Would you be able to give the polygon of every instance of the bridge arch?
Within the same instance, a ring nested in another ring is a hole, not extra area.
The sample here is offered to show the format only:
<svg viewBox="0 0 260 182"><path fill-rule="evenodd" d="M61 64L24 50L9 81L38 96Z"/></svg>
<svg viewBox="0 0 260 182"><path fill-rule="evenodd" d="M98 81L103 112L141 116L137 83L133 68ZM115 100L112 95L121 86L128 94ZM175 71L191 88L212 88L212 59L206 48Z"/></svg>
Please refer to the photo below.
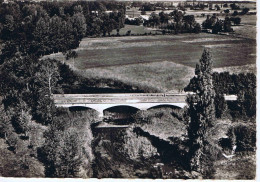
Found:
<svg viewBox="0 0 260 182"><path fill-rule="evenodd" d="M136 107L129 105L117 105L115 106L109 107L105 109L104 108L103 115L104 113L104 118L110 121L121 123L122 121L127 123L132 121L132 115L137 113L140 109Z"/></svg>
<svg viewBox="0 0 260 182"><path fill-rule="evenodd" d="M182 109L182 107L172 104L159 104L155 105L147 109L147 110L161 108L165 108L163 107L167 108L178 109Z"/></svg>
<svg viewBox="0 0 260 182"><path fill-rule="evenodd" d="M127 111L127 108L130 112L133 111L131 112L135 112L141 109L139 108L131 105L127 105L125 104L123 105L117 105L109 107L103 110L105 111L103 112L107 111L116 112Z"/></svg>
<svg viewBox="0 0 260 182"><path fill-rule="evenodd" d="M73 112L78 111L82 111L93 110L97 112L98 112L98 111L90 107L84 106L71 106L67 109L70 109L68 110Z"/></svg>

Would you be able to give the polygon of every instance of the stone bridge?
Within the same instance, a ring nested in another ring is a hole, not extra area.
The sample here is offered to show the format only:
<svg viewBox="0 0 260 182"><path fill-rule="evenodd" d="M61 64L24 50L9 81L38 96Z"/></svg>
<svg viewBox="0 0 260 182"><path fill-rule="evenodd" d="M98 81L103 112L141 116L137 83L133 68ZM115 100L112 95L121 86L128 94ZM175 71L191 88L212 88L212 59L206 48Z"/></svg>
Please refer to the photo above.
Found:
<svg viewBox="0 0 260 182"><path fill-rule="evenodd" d="M140 110L146 110L153 107L160 106L171 106L180 108L184 108L187 104L186 103L186 97L189 93L129 93L125 94L54 94L53 96L56 107L84 107L93 109L98 111L100 117L103 117L104 110L114 107L119 106L127 106L136 108ZM224 97L227 100L236 100L236 95L229 95Z"/></svg>

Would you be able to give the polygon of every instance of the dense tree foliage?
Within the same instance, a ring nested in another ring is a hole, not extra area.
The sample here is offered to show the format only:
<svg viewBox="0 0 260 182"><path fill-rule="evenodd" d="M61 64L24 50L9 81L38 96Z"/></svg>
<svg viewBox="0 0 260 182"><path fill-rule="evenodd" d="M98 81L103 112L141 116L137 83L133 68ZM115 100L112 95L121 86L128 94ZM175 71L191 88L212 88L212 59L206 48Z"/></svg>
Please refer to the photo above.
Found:
<svg viewBox="0 0 260 182"><path fill-rule="evenodd" d="M93 137L91 132L90 125L95 117L92 113L88 113L84 112L80 113L75 113L65 110L60 110L57 116L54 120L54 124L51 125L49 129L45 134L46 141L44 145L39 149L39 156L41 161L45 164L46 168L45 173L47 177L89 177L91 174L91 169L90 165L93 158L91 146L91 142Z"/></svg>
<svg viewBox="0 0 260 182"><path fill-rule="evenodd" d="M213 73L211 67L212 63L207 51L204 51L201 61L201 65L196 67L195 74L196 76L191 79L189 85L183 90L193 92L194 94L188 97L187 101L189 105L187 112L190 115L188 131L188 145L190 148L188 156L191 162L191 169L199 171L204 177L210 178L214 171L213 163L220 158L218 154L224 154L218 147L228 148L232 155L236 152L255 151L256 147L256 128L255 124L256 110L256 76L252 73L229 74L229 72ZM218 140L218 146L214 144L213 139L209 139L209 138L219 126L215 123L229 120L230 126L227 127L225 131L228 138L222 138ZM233 94L237 95L237 101L225 101L225 95L229 95Z"/></svg>
<svg viewBox="0 0 260 182"><path fill-rule="evenodd" d="M146 3L142 4L142 5L140 9L143 11L155 11L156 9L156 5L154 4L149 3Z"/></svg>
<svg viewBox="0 0 260 182"><path fill-rule="evenodd" d="M233 18L225 17L225 20L223 20L219 19L216 15L211 16L211 17L208 15L206 20L202 22L202 27L205 29L212 29L212 33L216 34L220 32L233 32L233 29L231 28L231 24L232 20L234 23L234 19ZM237 18L236 21L237 23Z"/></svg>
<svg viewBox="0 0 260 182"><path fill-rule="evenodd" d="M196 87L194 89L195 94L187 97L187 102L189 106L188 112L190 116L188 131L188 135L190 142L190 150L189 152L191 165L191 169L199 172L205 175L207 169L203 162L205 161L207 149L206 150L207 141L205 135L208 129L214 125L215 115L215 108L214 104L215 92L213 87L212 70L212 61L211 56L209 50L205 49L200 60L200 65L196 64L195 75L196 75L194 79Z"/></svg>
<svg viewBox="0 0 260 182"><path fill-rule="evenodd" d="M1 63L5 58L9 58L13 57L16 51L20 51L22 55L33 54L37 57L55 52L65 52L71 49L77 48L81 39L86 36L100 35L102 33L105 35L110 33L113 29L117 29L118 32L124 26L125 8L123 3L109 3L85 2L57 2L53 3L47 2L36 3L26 2L25 3L19 2L12 2L0 5L0 39L4 41L1 57ZM114 10L110 13L106 12L107 8L109 10Z"/></svg>
<svg viewBox="0 0 260 182"><path fill-rule="evenodd" d="M194 15L183 15L185 14L181 11L175 10L174 11L168 14L163 12L160 12L158 16L156 13L152 13L149 18L149 20L145 20L143 24L144 26L153 27L158 27L170 33L176 33L174 34L181 33L197 33L201 32L201 28L200 24L196 22Z"/></svg>
<svg viewBox="0 0 260 182"><path fill-rule="evenodd" d="M227 111L227 106L226 104L230 105L230 111L233 116L240 117L244 116L245 117L254 117L256 113L256 78L255 74L251 73L229 74L229 72L224 72L220 73L214 72L213 75L213 79L214 89L216 93L215 103L216 109L216 117L220 118L224 114L225 116L225 111ZM228 103L224 102L224 94L229 95L233 94L238 96L238 100L236 102ZM196 88L196 79L195 77L190 80L189 85L183 90L190 91L195 92Z"/></svg>
<svg viewBox="0 0 260 182"><path fill-rule="evenodd" d="M231 21L235 22L233 21L235 20L228 17L225 17L225 20L223 20L219 19L216 15L211 16L211 17L208 15L206 20L204 22L203 20L202 27L205 29L212 29L212 33L216 34L220 32L233 32L233 29L231 27Z"/></svg>
<svg viewBox="0 0 260 182"><path fill-rule="evenodd" d="M125 24L133 25L137 25L138 26L142 24L143 22L141 18L137 18L133 19L132 20L127 18L125 21Z"/></svg>
<svg viewBox="0 0 260 182"><path fill-rule="evenodd" d="M1 53L0 58L1 62L0 67L0 104L1 122L0 126L1 130L0 135L5 141L10 151L14 152L21 161L17 161L19 165L29 167L26 161L30 162L32 157L36 157L40 159L44 158L45 174L50 177L87 177L91 176L90 165L93 158L91 148L92 134L90 128L90 124L96 116L92 114L86 116L80 115L74 115L68 111L61 113L55 107L52 97L52 93L62 93L65 85L70 85L76 82L75 74L67 75L73 72L67 66L52 59L40 59L41 56L55 52L63 52L68 58L77 56L71 49L78 47L79 43L83 37L87 36L100 35L102 29L107 31L104 33L109 33L114 29L121 29L124 25L124 5L121 3L115 3L81 2L11 2L0 5L0 25ZM112 13L106 13L105 10L112 10Z"/></svg>
<svg viewBox="0 0 260 182"><path fill-rule="evenodd" d="M239 6L234 3L232 3L231 5L230 3L230 8L233 10L239 10L241 8Z"/></svg>

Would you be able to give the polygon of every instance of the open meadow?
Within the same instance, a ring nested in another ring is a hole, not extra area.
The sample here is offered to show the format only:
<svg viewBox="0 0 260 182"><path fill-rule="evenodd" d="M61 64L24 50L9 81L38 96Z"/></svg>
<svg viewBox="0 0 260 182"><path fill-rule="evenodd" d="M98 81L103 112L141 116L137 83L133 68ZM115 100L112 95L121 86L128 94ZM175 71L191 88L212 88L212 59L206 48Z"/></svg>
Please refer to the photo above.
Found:
<svg viewBox="0 0 260 182"><path fill-rule="evenodd" d="M204 47L211 48L215 68L229 66L236 66L250 64L255 64L256 56L256 41L253 39L240 38L224 35L217 35L203 33L199 34L166 35L148 36L117 37L91 38L86 38L82 40L78 49L76 49L78 56L75 60L75 66L79 69L86 69L96 67L103 67L144 63L167 61L192 67L194 68L200 57ZM62 54L54 56L60 60L64 59Z"/></svg>
<svg viewBox="0 0 260 182"><path fill-rule="evenodd" d="M94 78L102 79L103 78L120 81L127 84L141 88L144 90L149 90L159 92L174 92L182 90L188 84L194 73L194 69L200 58L204 47L210 48L214 62L213 67L217 71L221 70L237 72L243 67L249 69L250 72L255 72L256 48L256 43L255 39L239 37L232 35L218 35L202 33L198 34L161 35L152 36L134 36L114 37L92 38L86 38L82 40L78 49L76 49L78 56L75 60L71 59L66 62L74 69L78 71L81 75L89 79ZM54 54L55 59L66 60L62 54ZM130 28L136 27L135 31L140 31L145 27L130 26Z"/></svg>

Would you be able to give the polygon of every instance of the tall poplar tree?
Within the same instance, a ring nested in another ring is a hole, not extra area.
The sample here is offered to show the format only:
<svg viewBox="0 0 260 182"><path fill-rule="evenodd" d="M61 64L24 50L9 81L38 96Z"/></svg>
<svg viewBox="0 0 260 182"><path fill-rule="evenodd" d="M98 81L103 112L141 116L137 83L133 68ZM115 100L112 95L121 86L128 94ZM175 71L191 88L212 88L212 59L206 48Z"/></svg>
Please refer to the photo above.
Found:
<svg viewBox="0 0 260 182"><path fill-rule="evenodd" d="M200 64L196 64L195 75L195 86L194 94L187 97L187 102L189 106L190 122L189 120L188 134L190 142L190 147L189 156L191 166L191 170L197 171L201 173L204 171L202 162L205 158L205 152L206 140L205 136L206 132L209 127L213 126L213 122L215 118L215 111L214 100L215 94L213 86L212 75L212 61L210 53L208 49L205 49L200 60Z"/></svg>

